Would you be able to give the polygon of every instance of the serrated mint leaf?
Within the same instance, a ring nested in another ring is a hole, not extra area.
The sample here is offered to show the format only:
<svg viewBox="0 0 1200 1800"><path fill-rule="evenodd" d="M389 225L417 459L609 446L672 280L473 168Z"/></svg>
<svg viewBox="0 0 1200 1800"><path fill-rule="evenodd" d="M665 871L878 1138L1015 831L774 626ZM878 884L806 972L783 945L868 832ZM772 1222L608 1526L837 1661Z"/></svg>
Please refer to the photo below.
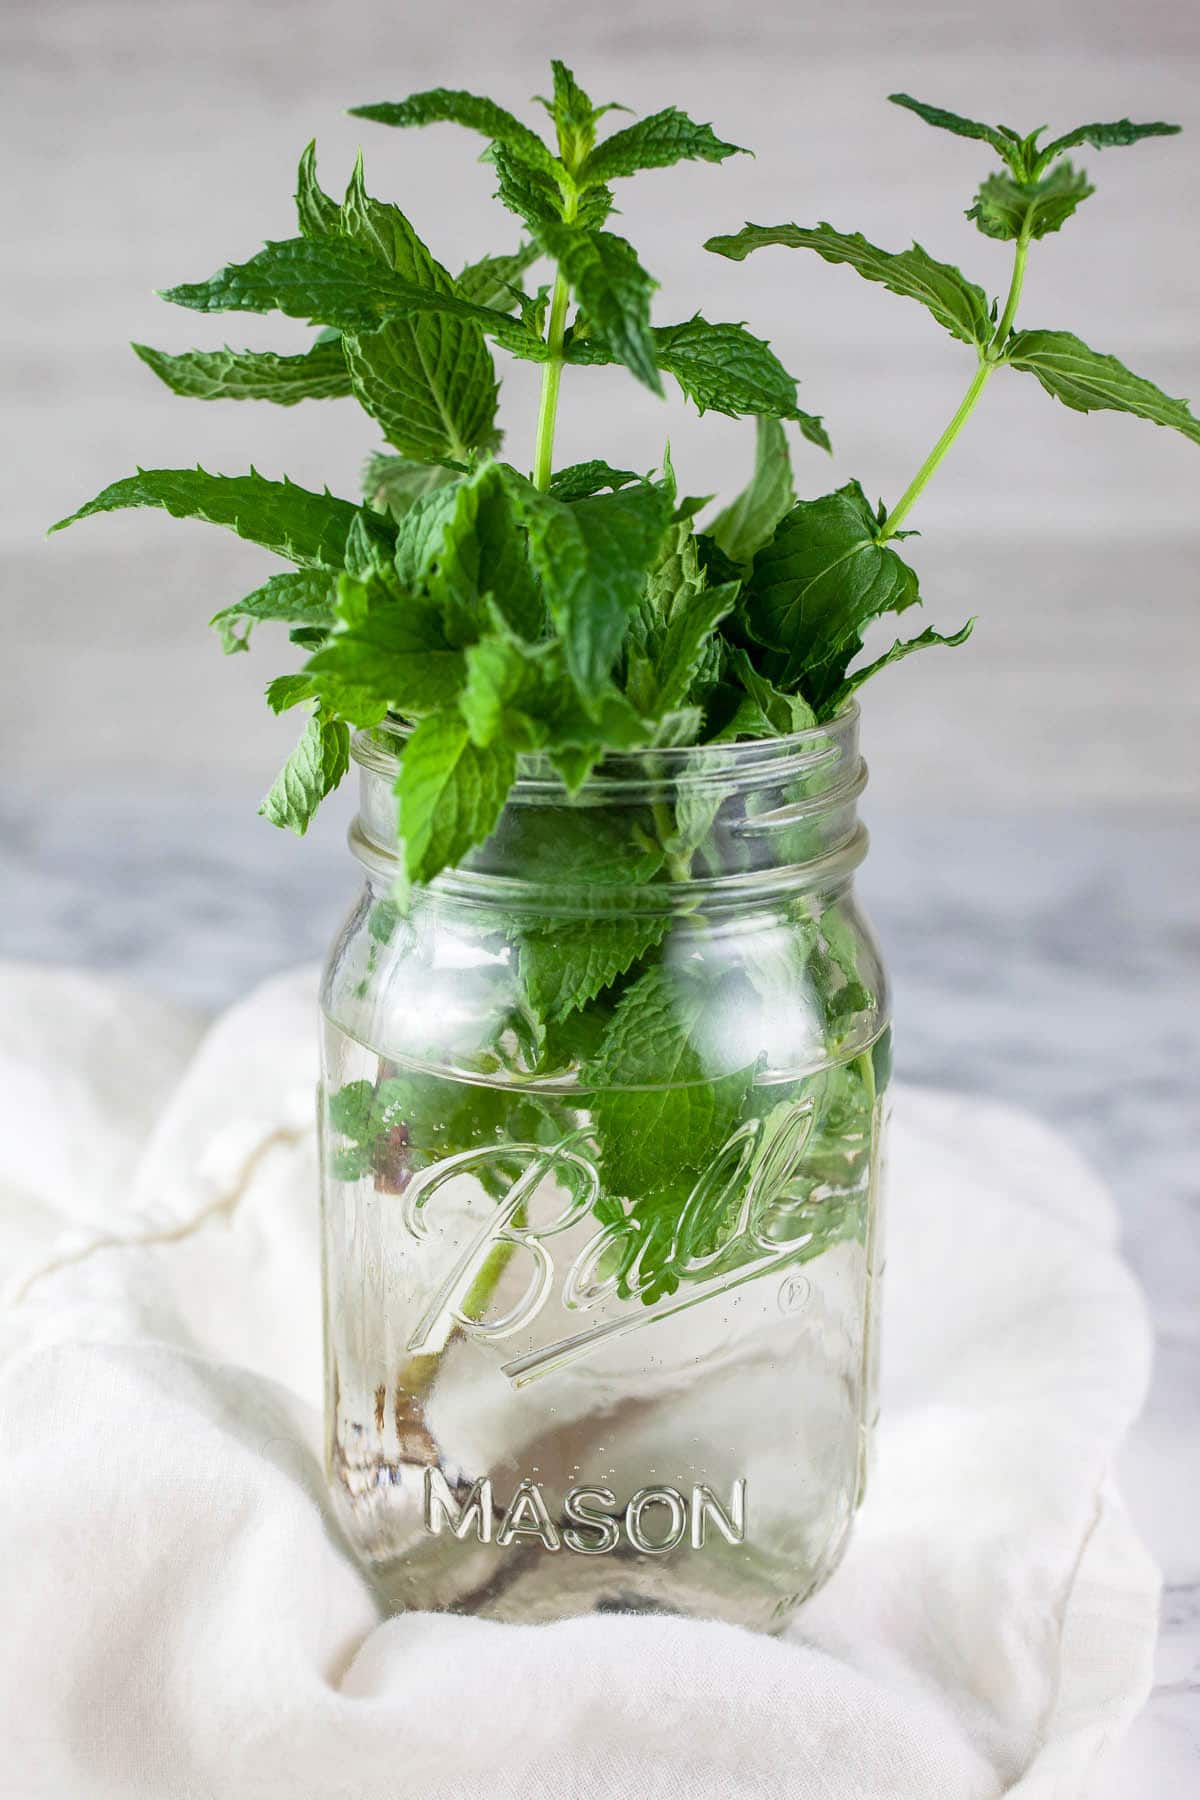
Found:
<svg viewBox="0 0 1200 1800"><path fill-rule="evenodd" d="M440 122L456 123L518 151L527 163L552 173L557 162L541 138L508 111L489 99L461 90L435 89L414 94L400 102L385 102L350 108L351 115L396 127L411 127Z"/></svg>
<svg viewBox="0 0 1200 1800"><path fill-rule="evenodd" d="M852 672L826 704L824 710L824 717L832 717L860 687L883 669L924 648L933 646L956 647L966 642L972 632L975 622L973 618L955 633L946 636L928 627L914 638L907 640L897 639L888 651L865 666Z"/></svg>
<svg viewBox="0 0 1200 1800"><path fill-rule="evenodd" d="M741 579L746 572L745 567L732 561L709 532L696 532L696 545L699 561L706 574L709 584L714 586Z"/></svg>
<svg viewBox="0 0 1200 1800"><path fill-rule="evenodd" d="M736 235L709 239L704 248L734 260L743 260L751 251L772 246L811 249L831 264L843 263L853 267L860 276L923 304L941 326L962 341L982 346L991 339L990 306L985 292L953 266L932 259L918 243L903 252L890 253L872 244L860 233L841 233L825 222L809 228L791 224L769 227L748 224Z"/></svg>
<svg viewBox="0 0 1200 1800"><path fill-rule="evenodd" d="M647 169L668 166L683 160L700 160L715 163L735 154L744 154L743 148L717 139L709 124L698 124L677 108L669 107L642 119L607 138L590 153L580 173L581 184L603 183Z"/></svg>
<svg viewBox="0 0 1200 1800"><path fill-rule="evenodd" d="M399 825L407 880L427 883L444 867L456 865L471 849L485 841L498 821L516 772L516 755L507 745L493 744L484 749L472 743L465 721L456 713L445 712L420 721L404 745L396 788L399 804Z"/></svg>
<svg viewBox="0 0 1200 1800"><path fill-rule="evenodd" d="M377 510L385 513L398 523L417 501L456 478L456 471L442 464L424 463L384 452L373 452L363 466L362 483L364 498Z"/></svg>
<svg viewBox="0 0 1200 1800"><path fill-rule="evenodd" d="M669 518L670 499L663 489L646 483L569 504L527 488L520 491L517 502L528 529L531 562L540 579L571 675L585 699L598 696L606 684Z"/></svg>
<svg viewBox="0 0 1200 1800"><path fill-rule="evenodd" d="M207 281L164 289L161 298L200 311L275 311L350 333L372 331L391 318L425 314L443 315L471 323L520 353L537 359L542 353L532 333L502 311L471 303L437 286L422 286L395 273L374 250L345 237L272 241L246 263L227 266Z"/></svg>
<svg viewBox="0 0 1200 1800"><path fill-rule="evenodd" d="M398 523L394 555L394 568L401 588L411 592L423 589L441 547L448 521L453 514L457 503L457 489L462 477L457 476L451 481L439 486L416 500Z"/></svg>
<svg viewBox="0 0 1200 1800"><path fill-rule="evenodd" d="M1200 424L1185 401L1168 396L1153 383L1131 372L1113 356L1095 352L1070 332L1046 330L1017 331L1009 341L1004 360L1035 375L1045 390L1064 404L1076 411L1112 410L1131 414L1177 431L1194 442L1200 442Z"/></svg>
<svg viewBox="0 0 1200 1800"><path fill-rule="evenodd" d="M640 266L635 250L626 240L609 232L558 222L537 227L538 239L557 265L593 329L600 334L613 356L654 392L661 395L662 389L649 322L650 297L658 283Z"/></svg>
<svg viewBox="0 0 1200 1800"><path fill-rule="evenodd" d="M783 691L766 678L756 667L744 648L734 646L727 655L727 668L743 690L745 703L739 706L723 736L747 735L757 737L787 735L810 728L817 723L816 713L800 695Z"/></svg>
<svg viewBox="0 0 1200 1800"><path fill-rule="evenodd" d="M397 319L372 332L346 335L345 354L355 396L389 442L409 460L419 462L464 461L472 449L492 450L500 439L496 430L497 386L489 358L481 365L472 331L466 343L456 334L457 321Z"/></svg>
<svg viewBox="0 0 1200 1800"><path fill-rule="evenodd" d="M419 716L452 704L467 678L463 653L447 640L438 608L429 599L393 591L381 581L360 585L357 594L344 579L342 608L352 610L355 622L337 631L309 661L303 671L330 707L361 723L361 714L392 710L407 716Z"/></svg>
<svg viewBox="0 0 1200 1800"><path fill-rule="evenodd" d="M338 236L272 241L246 263L228 265L206 281L178 285L162 292L162 299L200 311L280 311L286 315L344 330L374 329L391 313L404 309L396 298L396 277L373 253ZM401 300L408 300L410 284L400 282Z"/></svg>
<svg viewBox="0 0 1200 1800"><path fill-rule="evenodd" d="M436 260L398 207L374 199L366 190L360 156L356 162L339 215L339 234L406 285L407 306L374 330L347 333L343 347L357 399L380 424L390 442L415 461L463 461L472 449L493 449L499 441L495 425L497 387L495 369L480 325L504 315L464 302L446 270ZM437 297L438 311L424 310L413 298L415 292Z"/></svg>
<svg viewBox="0 0 1200 1800"><path fill-rule="evenodd" d="M754 472L747 486L730 505L719 513L708 528L708 534L737 568L747 570L755 554L772 536L779 522L796 501L786 434L776 419L760 416L756 420L756 451Z"/></svg>
<svg viewBox="0 0 1200 1800"><path fill-rule="evenodd" d="M561 222L563 209L562 191L553 177L500 144L495 144L487 157L495 168L498 184L496 197L536 234L544 228Z"/></svg>
<svg viewBox="0 0 1200 1800"><path fill-rule="evenodd" d="M361 509L328 493L316 494L287 480L273 482L253 472L232 478L197 470L139 470L136 475L110 485L91 501L51 527L52 533L93 514L137 507L158 507L179 518L195 518L225 527L301 566L337 570L343 566L347 533Z"/></svg>
<svg viewBox="0 0 1200 1800"><path fill-rule="evenodd" d="M492 630L466 650L467 682L458 705L475 743L485 745L500 740L519 751L544 750L570 791L575 792L606 751L644 746L653 731L621 694L609 684L585 708L568 676L562 644L554 639L531 644L514 633L492 601Z"/></svg>
<svg viewBox="0 0 1200 1800"><path fill-rule="evenodd" d="M872 618L919 603L917 577L893 550L879 542L880 525L858 482L854 482L817 500L800 502L784 518L770 543L757 553L744 595L744 616L754 639L780 653L781 663L774 676L784 688L797 684L818 713L841 685L847 666L862 647L862 631Z"/></svg>
<svg viewBox="0 0 1200 1800"><path fill-rule="evenodd" d="M306 146L299 164L296 198L298 225L302 236L318 238L337 234L340 229L340 209L338 203L322 190L317 179L315 139Z"/></svg>
<svg viewBox="0 0 1200 1800"><path fill-rule="evenodd" d="M1024 231L1026 236L1036 239L1058 230L1084 200L1095 191L1083 172L1064 161L1042 180L1021 183L1007 175L998 173L985 180L966 216L972 219L983 234L1001 240L1015 239Z"/></svg>
<svg viewBox="0 0 1200 1800"><path fill-rule="evenodd" d="M692 400L701 414L711 409L733 417L749 415L771 416L795 420L806 438L825 449L831 448L821 420L796 406L796 383L764 341L756 338L738 323L711 323L698 315L677 325L651 328L650 337L658 367L674 377L685 397ZM618 360L605 339L586 329L571 334L565 346L565 361L575 364L596 366Z"/></svg>
<svg viewBox="0 0 1200 1800"><path fill-rule="evenodd" d="M514 253L482 258L466 266L455 280L455 289L463 298L476 304L494 306L509 313L516 302L516 293L523 275L543 254L535 243L525 243Z"/></svg>
<svg viewBox="0 0 1200 1800"><path fill-rule="evenodd" d="M1097 149L1128 146L1148 138L1179 134L1179 125L1159 122L1137 124L1126 118L1115 122L1085 124L1063 135L1046 146L1038 155L1042 166L1070 148L1085 144Z"/></svg>
<svg viewBox="0 0 1200 1800"><path fill-rule="evenodd" d="M673 375L685 396L692 400L701 414L710 409L729 416L764 415L797 421L804 436L827 450L831 447L820 420L796 406L796 383L764 341L755 337L738 323L711 323L698 315L680 325L657 328L652 334L659 365Z"/></svg>
<svg viewBox="0 0 1200 1800"><path fill-rule="evenodd" d="M556 498L567 501L588 497L605 490L616 490L643 479L635 472L614 469L602 461L593 460L573 465L554 473L547 491Z"/></svg>
<svg viewBox="0 0 1200 1800"><path fill-rule="evenodd" d="M546 608L534 577L514 483L521 479L501 465L491 462L453 488L453 504L447 507L439 541L427 578L430 592L444 607L452 637L463 643L479 635L485 616L484 599L489 596L511 629L527 640L539 638L546 624Z"/></svg>
<svg viewBox="0 0 1200 1800"><path fill-rule="evenodd" d="M277 715L303 702L316 698L316 691L312 679L303 672L294 672L277 677L268 683L265 694L269 708Z"/></svg>
<svg viewBox="0 0 1200 1800"><path fill-rule="evenodd" d="M277 826L304 835L322 799L338 785L349 767L349 731L345 724L317 713L309 720L299 744L289 757L259 808L259 812Z"/></svg>
<svg viewBox="0 0 1200 1800"><path fill-rule="evenodd" d="M693 696L703 699L709 687L715 683L719 667L716 627L732 612L737 602L740 584L734 583L702 590L687 606L676 608L666 625L651 633L644 653L653 678L653 693L647 698L643 691L630 696L638 710L661 718ZM691 741L690 737L677 735L681 729L690 733L691 724L677 717L675 742Z"/></svg>
<svg viewBox="0 0 1200 1800"><path fill-rule="evenodd" d="M577 171L585 160L595 141L595 123L601 109L596 109L588 96L576 81L573 72L560 60L554 59L552 63L553 85L553 100L541 100L555 124L560 156L568 169Z"/></svg>
<svg viewBox="0 0 1200 1800"><path fill-rule="evenodd" d="M240 601L217 612L208 623L219 632L225 653L247 650L251 628L258 621L271 621L327 629L333 625L335 586L332 575L316 570L298 570L278 573ZM239 634L236 627L245 624L245 630Z"/></svg>
<svg viewBox="0 0 1200 1800"><path fill-rule="evenodd" d="M959 136L988 142L1006 161L1011 161L1018 151L1022 141L1019 135L1010 128L993 126L919 101L904 93L894 93L888 96L890 101L911 111L928 124Z"/></svg>
<svg viewBox="0 0 1200 1800"><path fill-rule="evenodd" d="M543 746L550 730L542 715L553 694L554 681L562 679L561 662L555 654L558 648L554 643L530 644L503 627L470 646L465 653L467 676L458 704L474 743L482 747L501 739L520 751Z"/></svg>
<svg viewBox="0 0 1200 1800"><path fill-rule="evenodd" d="M519 968L528 1003L539 1018L558 1023L592 1002L662 940L670 924L669 913L658 914L630 914L613 918L600 916L589 920L584 929L564 930L558 927L529 927L520 937Z"/></svg>
<svg viewBox="0 0 1200 1800"><path fill-rule="evenodd" d="M591 1108L601 1147L606 1193L637 1200L672 1187L687 1171L701 1170L730 1132L749 1090L753 1068L724 1072L719 1065L720 1046L715 1043L713 994L705 981L662 964L651 967L621 997L597 1055L584 1073L585 1084L596 1089Z"/></svg>
<svg viewBox="0 0 1200 1800"><path fill-rule="evenodd" d="M733 610L739 591L738 582L707 588L689 519L673 522L662 539L658 559L647 574L646 591L630 632L624 692L639 714L661 722L654 742L687 742L694 723L683 711L669 728L664 723L666 715L685 708L686 701L702 701L719 677L720 648L714 635L718 624Z"/></svg>
<svg viewBox="0 0 1200 1800"><path fill-rule="evenodd" d="M225 349L213 352L194 351L173 355L136 342L131 346L140 359L177 395L203 399L264 399L280 405L291 405L303 400L345 397L351 393L351 384L339 338L331 342L319 343L303 354L292 355Z"/></svg>

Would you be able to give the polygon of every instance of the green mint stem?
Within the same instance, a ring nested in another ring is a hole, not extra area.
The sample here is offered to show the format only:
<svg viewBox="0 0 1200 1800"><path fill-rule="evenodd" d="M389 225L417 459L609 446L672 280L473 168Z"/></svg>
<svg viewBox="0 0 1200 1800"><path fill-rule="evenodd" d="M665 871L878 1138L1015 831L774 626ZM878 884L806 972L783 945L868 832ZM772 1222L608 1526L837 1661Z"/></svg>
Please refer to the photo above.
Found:
<svg viewBox="0 0 1200 1800"><path fill-rule="evenodd" d="M888 515L879 533L878 542L882 543L892 537L919 497L936 469L960 432L974 408L990 376L995 365L987 360L981 360L974 377L963 399L949 423L924 461L897 504Z"/></svg>
<svg viewBox="0 0 1200 1800"><path fill-rule="evenodd" d="M563 361L562 353L568 296L567 284L561 273L555 278L547 336L550 357L544 366L537 429L533 477L534 486L541 492L548 488L553 470L553 447Z"/></svg>
<svg viewBox="0 0 1200 1800"><path fill-rule="evenodd" d="M994 362L998 357L1011 329L1024 282L1026 262L1029 245L1028 220L1023 226L1016 242L1013 274L1004 310L986 352L987 357Z"/></svg>
<svg viewBox="0 0 1200 1800"><path fill-rule="evenodd" d="M1011 330L1023 286L1029 242L1027 230L1023 227L1016 242L1013 273L1005 305L992 337L981 352L978 368L958 408L898 502L888 515L880 531L878 542L883 543L895 534L972 413L994 369L1002 358L1003 347Z"/></svg>
<svg viewBox="0 0 1200 1800"><path fill-rule="evenodd" d="M534 486L540 491L547 491L553 472L553 448L563 361L563 348L569 291L564 275L559 271L554 282L546 339L550 357L544 366L536 437L533 476ZM565 200L564 219L566 223L574 223L577 207L577 196L573 193Z"/></svg>

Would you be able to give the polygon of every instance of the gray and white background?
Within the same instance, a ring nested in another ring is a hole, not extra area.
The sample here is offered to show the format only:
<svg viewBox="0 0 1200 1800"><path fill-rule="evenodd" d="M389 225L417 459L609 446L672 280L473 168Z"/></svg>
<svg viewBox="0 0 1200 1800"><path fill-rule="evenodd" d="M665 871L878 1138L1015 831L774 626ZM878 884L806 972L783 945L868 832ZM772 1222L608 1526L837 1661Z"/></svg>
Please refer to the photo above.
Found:
<svg viewBox="0 0 1200 1800"><path fill-rule="evenodd" d="M161 305L150 290L208 273L293 230L290 197L299 150L315 134L324 184L338 188L361 141L372 188L398 200L449 266L516 241L470 138L446 126L403 135L346 118L344 107L442 83L483 89L518 110L561 54L595 95L645 110L676 102L758 156L649 175L622 190L623 226L662 281L658 317L744 318L802 379L801 402L827 417L837 456L797 448L801 493L859 476L870 494L896 498L970 379L969 357L916 308L814 260L776 250L739 267L705 255L701 241L746 219L827 219L898 249L913 236L996 293L1007 284L1007 254L962 218L989 153L930 130L883 100L893 88L1021 128L1124 116L1180 121L1184 138L1082 157L1100 191L1031 261L1022 321L1072 329L1179 395L1200 391L1200 14L1194 0L1052 0L722 4L717 0L613 0L594 8L366 0L8 0L3 15L1 359L5 417L0 566L7 617L0 671L0 943L7 954L88 963L215 1006L261 974L322 950L353 887L341 843L350 796L339 796L305 845L270 830L253 812L295 729L269 717L259 695L289 654L265 629L252 656L222 658L205 620L262 579L270 561L233 537L149 514L102 518L44 544L43 527L137 464L259 470L351 494L372 433L348 401L283 410L172 399L126 344L299 347L308 334L285 321L202 319ZM1200 452L1180 438L1111 414L1084 418L1053 404L1030 377L999 376L914 518L927 621L945 630L980 615L970 647L915 659L870 689L865 711L873 849L862 883L896 976L900 1072L1027 1103L1074 1138L1112 1181L1158 1329L1156 1385L1124 1467L1124 1489L1168 1579L1157 1692L1104 1790L1110 1799L1196 1791L1200 1781L1200 1224L1197 1217L1197 718L1200 707ZM566 379L559 452L649 468L668 437L686 490L729 492L748 472L750 427L661 405L619 371L583 371ZM531 370L505 370L508 455L528 462L536 398Z"/></svg>

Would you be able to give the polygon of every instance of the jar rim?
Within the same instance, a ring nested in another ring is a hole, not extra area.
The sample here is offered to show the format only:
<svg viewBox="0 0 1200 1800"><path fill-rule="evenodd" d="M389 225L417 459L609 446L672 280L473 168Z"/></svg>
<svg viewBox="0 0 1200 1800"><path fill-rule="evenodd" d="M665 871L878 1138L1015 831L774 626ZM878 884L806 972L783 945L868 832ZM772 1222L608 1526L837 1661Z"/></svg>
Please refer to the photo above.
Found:
<svg viewBox="0 0 1200 1800"><path fill-rule="evenodd" d="M715 743L641 748L609 752L571 796L577 803L632 796L636 791L656 790L666 784L672 787L786 778L839 759L855 748L861 709L853 697L832 719L801 730L776 736ZM379 726L354 733L350 752L359 767L393 779L399 768L399 756L382 740L387 737L403 741L414 729L406 721L388 719ZM541 802L563 795L565 785L544 753L519 753L516 778L510 791L510 802Z"/></svg>

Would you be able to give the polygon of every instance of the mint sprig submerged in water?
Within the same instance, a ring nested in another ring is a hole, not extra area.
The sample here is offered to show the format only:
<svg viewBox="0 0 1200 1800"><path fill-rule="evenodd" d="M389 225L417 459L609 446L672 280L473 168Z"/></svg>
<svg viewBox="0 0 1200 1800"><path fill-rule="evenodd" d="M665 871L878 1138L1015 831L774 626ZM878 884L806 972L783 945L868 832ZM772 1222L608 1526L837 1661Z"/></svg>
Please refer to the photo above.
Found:
<svg viewBox="0 0 1200 1800"><path fill-rule="evenodd" d="M894 253L828 224L748 227L707 247L736 260L771 244L809 250L923 306L952 338L975 351L975 372L954 417L897 502L874 508L857 481L817 498L796 498L785 426L827 447L822 421L798 406L796 382L769 346L742 323L652 319L655 276L612 223L616 183L690 159L720 166L741 150L673 106L638 120L593 103L563 63L554 62L549 139L489 98L442 88L355 109L360 117L405 129L452 124L481 134L501 205L521 223L517 245L461 262L454 278L399 208L370 194L360 156L340 202L322 188L313 144L299 159L295 234L164 297L197 312L277 312L319 328L308 352L134 349L173 392L200 399L356 400L388 442L367 461L360 503L250 474L150 469L113 484L71 517L144 505L226 526L293 565L215 615L225 648L242 651L259 621L283 623L308 661L268 686L272 708L311 708L300 744L262 806L269 818L300 832L344 770L346 731L396 717L412 728L397 789L406 878L426 882L494 829L522 753L543 752L573 792L606 752L779 734L831 716L870 675L923 647L964 641L926 628L860 664L866 627L921 602L916 574L897 550L909 512L999 367L1026 372L1070 408L1124 410L1200 440L1190 409L1069 332L1015 324L1030 245L1063 227L1094 189L1065 153L1132 144L1176 130L1166 124L1090 123L1049 141L892 95L931 126L992 147L1002 166L983 181L968 214L985 236L1014 242L1012 283L1002 309L980 285L918 246ZM619 363L656 394L668 374L697 409L757 419L758 458L747 490L697 528L698 503L680 500L669 464L657 476L609 466L605 445L591 461L556 471L553 450L560 397L590 366ZM542 399L528 473L500 457L496 352L539 366ZM663 867L683 873L697 833L663 821Z"/></svg>

